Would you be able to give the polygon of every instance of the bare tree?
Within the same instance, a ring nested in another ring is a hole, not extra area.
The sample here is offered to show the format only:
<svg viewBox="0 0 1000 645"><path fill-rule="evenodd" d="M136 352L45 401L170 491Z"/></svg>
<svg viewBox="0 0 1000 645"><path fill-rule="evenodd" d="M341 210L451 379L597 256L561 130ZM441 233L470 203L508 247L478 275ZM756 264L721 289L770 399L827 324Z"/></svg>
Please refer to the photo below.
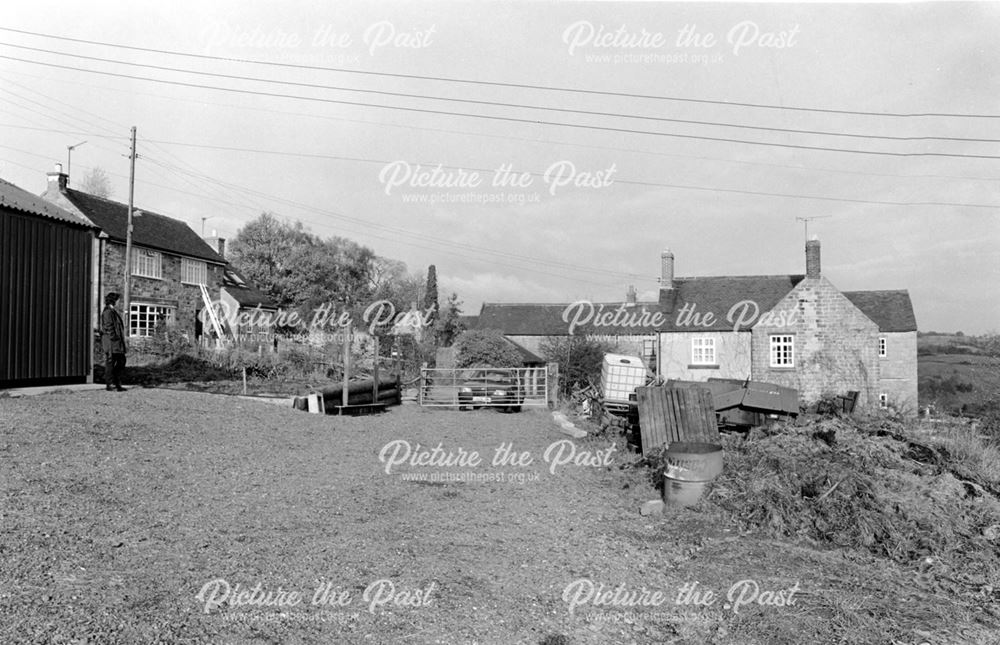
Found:
<svg viewBox="0 0 1000 645"><path fill-rule="evenodd" d="M106 172L101 167L93 167L89 173L84 178L80 185L80 189L84 192L103 198L108 198L112 195L112 191L110 179Z"/></svg>

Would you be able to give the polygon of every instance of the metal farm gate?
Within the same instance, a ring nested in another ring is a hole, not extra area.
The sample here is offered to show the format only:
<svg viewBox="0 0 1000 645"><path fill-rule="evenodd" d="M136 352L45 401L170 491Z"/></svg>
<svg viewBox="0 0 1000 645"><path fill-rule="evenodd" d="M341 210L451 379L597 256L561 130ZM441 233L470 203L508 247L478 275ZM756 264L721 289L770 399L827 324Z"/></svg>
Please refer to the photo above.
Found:
<svg viewBox="0 0 1000 645"><path fill-rule="evenodd" d="M554 395L550 388L549 367L528 367L524 368L422 368L420 372L418 401L422 407L476 408L483 407L506 408L536 407L547 408Z"/></svg>

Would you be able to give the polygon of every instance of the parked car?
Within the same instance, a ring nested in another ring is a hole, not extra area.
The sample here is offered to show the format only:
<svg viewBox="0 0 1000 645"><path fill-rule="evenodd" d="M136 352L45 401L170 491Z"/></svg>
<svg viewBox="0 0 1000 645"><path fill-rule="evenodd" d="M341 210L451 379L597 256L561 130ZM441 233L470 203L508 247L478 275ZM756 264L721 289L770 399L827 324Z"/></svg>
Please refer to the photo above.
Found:
<svg viewBox="0 0 1000 645"><path fill-rule="evenodd" d="M509 412L520 412L525 397L525 393L517 372L511 370L487 369L468 370L459 386L458 396L459 410L466 407L477 409L485 406L496 407Z"/></svg>

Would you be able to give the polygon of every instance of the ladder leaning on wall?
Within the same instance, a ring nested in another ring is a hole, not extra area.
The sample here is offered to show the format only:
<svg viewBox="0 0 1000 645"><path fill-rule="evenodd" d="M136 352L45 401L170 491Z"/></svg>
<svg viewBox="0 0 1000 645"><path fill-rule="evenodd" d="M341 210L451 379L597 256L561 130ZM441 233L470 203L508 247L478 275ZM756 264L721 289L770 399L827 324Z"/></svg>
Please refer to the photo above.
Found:
<svg viewBox="0 0 1000 645"><path fill-rule="evenodd" d="M225 338L223 328L217 314L209 293L205 284L199 285L205 309L209 317L219 343L220 345Z"/></svg>

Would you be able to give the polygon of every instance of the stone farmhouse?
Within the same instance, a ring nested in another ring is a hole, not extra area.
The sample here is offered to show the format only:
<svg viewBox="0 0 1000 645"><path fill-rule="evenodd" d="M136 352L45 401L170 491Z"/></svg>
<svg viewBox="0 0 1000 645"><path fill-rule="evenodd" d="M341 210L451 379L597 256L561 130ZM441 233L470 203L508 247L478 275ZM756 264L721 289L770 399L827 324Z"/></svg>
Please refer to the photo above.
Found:
<svg viewBox="0 0 1000 645"><path fill-rule="evenodd" d="M789 275L696 277L676 278L673 252L662 252L659 297L656 302L637 302L632 288L625 302L607 303L526 304L484 303L475 324L480 329L500 329L507 338L538 354L544 339L575 334L606 341L618 352L641 356L661 378L700 381L711 378L746 379L775 383L798 389L803 403L811 403L825 396L860 391L860 407L888 407L911 414L917 411L917 326L907 290L841 292L821 273L820 244L816 239L806 242L806 273Z"/></svg>

